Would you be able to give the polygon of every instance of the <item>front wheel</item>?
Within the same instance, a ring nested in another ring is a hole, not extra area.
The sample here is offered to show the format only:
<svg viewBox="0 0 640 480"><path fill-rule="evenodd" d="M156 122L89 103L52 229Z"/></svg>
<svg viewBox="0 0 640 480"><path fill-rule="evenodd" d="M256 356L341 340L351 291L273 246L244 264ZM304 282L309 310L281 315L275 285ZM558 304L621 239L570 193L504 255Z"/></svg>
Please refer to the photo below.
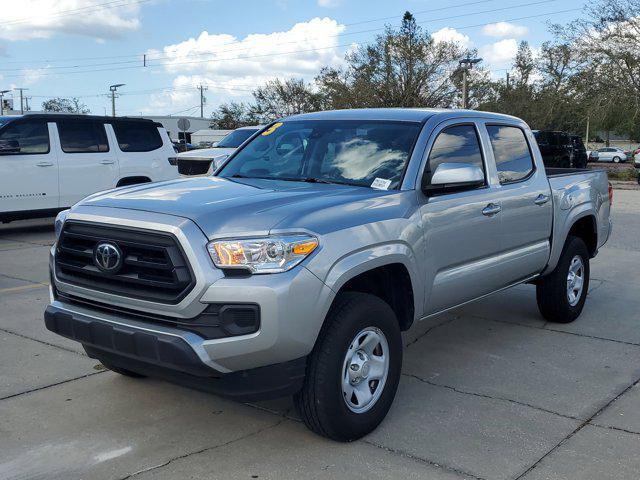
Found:
<svg viewBox="0 0 640 480"><path fill-rule="evenodd" d="M580 315L585 303L589 285L590 271L588 250L583 240L577 237L568 237L557 265L553 272L540 280L537 284L536 294L539 310L545 319L551 322L562 323L569 323L573 321Z"/></svg>
<svg viewBox="0 0 640 480"><path fill-rule="evenodd" d="M295 395L294 400L297 409L308 428L320 435L339 441L351 441L360 438L375 429L385 417L394 399L401 373L402 355L402 342L398 320L389 305L377 297L364 293L348 292L339 295L332 306L309 360L305 382L301 391Z"/></svg>

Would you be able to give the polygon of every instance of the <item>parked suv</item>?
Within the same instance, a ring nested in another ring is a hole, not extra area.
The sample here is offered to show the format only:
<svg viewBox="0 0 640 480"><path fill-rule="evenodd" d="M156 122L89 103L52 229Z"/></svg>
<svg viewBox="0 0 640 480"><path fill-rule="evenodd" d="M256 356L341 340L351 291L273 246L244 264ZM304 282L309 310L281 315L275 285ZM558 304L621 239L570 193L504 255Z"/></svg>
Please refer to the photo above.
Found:
<svg viewBox="0 0 640 480"><path fill-rule="evenodd" d="M574 155L574 144L570 135L566 133L558 131L534 130L533 133L536 139L545 166L563 168L570 168L574 163L573 157Z"/></svg>
<svg viewBox="0 0 640 480"><path fill-rule="evenodd" d="M338 440L353 440L370 432L383 420L394 399L401 374L403 347L401 332L434 315L517 284L535 282L540 313L547 321L569 323L579 316L587 299L590 261L609 237L612 191L604 171L545 169L532 133L523 121L506 115L458 110L400 109L367 109L309 113L273 123L241 146L214 176L178 179L153 186L139 186L91 196L56 218L57 243L51 249L51 303L44 314L47 329L82 343L88 355L117 373L132 376L156 376L244 400L293 395L301 418L314 432Z"/></svg>
<svg viewBox="0 0 640 480"><path fill-rule="evenodd" d="M586 148L581 137L577 135L570 135L573 151L573 155L572 166L575 168L586 168L588 161L588 157Z"/></svg>
<svg viewBox="0 0 640 480"><path fill-rule="evenodd" d="M123 186L175 178L178 176L177 168L169 163L169 158L175 154L167 133L161 124L146 119L122 117L118 118L80 115L52 114L27 114L23 116L0 117L0 221L6 222L17 219L50 216L95 192Z"/></svg>

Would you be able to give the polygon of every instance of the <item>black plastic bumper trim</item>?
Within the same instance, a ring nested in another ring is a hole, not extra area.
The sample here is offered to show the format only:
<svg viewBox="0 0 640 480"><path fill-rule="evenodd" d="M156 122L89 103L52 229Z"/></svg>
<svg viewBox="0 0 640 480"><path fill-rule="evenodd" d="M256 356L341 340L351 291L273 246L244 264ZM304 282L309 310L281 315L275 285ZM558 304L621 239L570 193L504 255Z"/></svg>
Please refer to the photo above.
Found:
<svg viewBox="0 0 640 480"><path fill-rule="evenodd" d="M145 375L159 378L193 388L218 394L246 402L275 398L291 395L301 389L304 380L306 367L306 357L286 362L225 374L205 365L185 339L162 333L145 331L131 326L121 325L68 311L49 305L44 314L46 328L53 332L81 343L89 356L105 363Z"/></svg>

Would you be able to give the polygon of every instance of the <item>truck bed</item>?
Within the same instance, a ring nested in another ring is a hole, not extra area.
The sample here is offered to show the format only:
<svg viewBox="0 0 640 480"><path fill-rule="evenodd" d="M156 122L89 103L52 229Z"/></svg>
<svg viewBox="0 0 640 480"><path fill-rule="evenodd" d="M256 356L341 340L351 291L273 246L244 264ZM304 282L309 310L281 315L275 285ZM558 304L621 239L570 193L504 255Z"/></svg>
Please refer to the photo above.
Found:
<svg viewBox="0 0 640 480"><path fill-rule="evenodd" d="M554 205L553 231L551 245L551 253L548 271L555 267L570 227L576 218L590 211L596 212L597 220L597 242L596 251L608 238L610 228L609 221L609 204L608 179L606 171L599 169L595 170L574 168L545 168L550 186Z"/></svg>
<svg viewBox="0 0 640 480"><path fill-rule="evenodd" d="M604 171L604 169L568 168L563 168L545 167L547 177L556 177L594 172Z"/></svg>

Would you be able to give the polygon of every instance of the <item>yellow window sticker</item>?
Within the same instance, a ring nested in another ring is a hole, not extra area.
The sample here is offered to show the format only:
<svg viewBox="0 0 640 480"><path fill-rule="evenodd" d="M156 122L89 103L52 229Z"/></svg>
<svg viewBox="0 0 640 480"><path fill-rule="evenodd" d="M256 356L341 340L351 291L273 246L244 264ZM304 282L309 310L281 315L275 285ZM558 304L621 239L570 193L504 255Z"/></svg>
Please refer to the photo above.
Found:
<svg viewBox="0 0 640 480"><path fill-rule="evenodd" d="M262 136L267 136L271 134L277 129L283 125L283 123L282 122L278 122L274 124L262 133Z"/></svg>

